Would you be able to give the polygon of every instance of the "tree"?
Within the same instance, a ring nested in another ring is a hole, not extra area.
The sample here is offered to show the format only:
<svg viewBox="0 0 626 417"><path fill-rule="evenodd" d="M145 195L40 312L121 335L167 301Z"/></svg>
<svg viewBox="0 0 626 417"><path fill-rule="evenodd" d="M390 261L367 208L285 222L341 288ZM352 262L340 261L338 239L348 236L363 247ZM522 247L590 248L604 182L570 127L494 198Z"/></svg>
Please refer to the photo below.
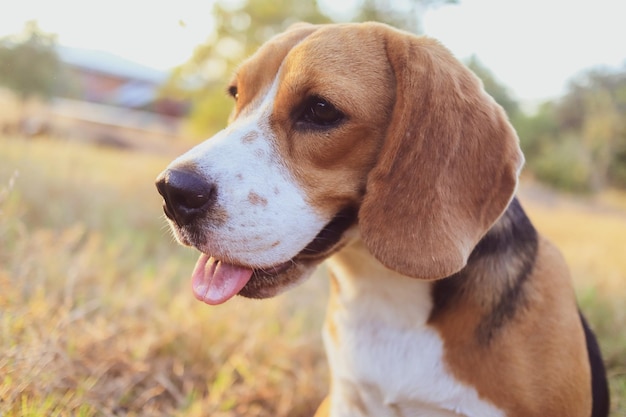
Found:
<svg viewBox="0 0 626 417"><path fill-rule="evenodd" d="M181 96L191 99L193 106L191 114L192 129L198 134L206 135L222 127L226 120L232 104L224 92L226 79L240 61L251 53L272 36L283 31L291 24L300 21L306 21L312 23L329 23L333 18L320 8L317 0L245 0L234 5L232 1L224 0L217 0L214 7L215 29L204 44L199 46L190 60L175 70L164 90L168 95ZM393 8L384 0L362 0L351 16L352 21L376 20L418 33L420 31L419 16L424 9L439 4L456 2L458 0L406 0L402 9Z"/></svg>
<svg viewBox="0 0 626 417"><path fill-rule="evenodd" d="M207 135L222 127L226 121L232 105L230 98L226 95L224 87L230 74L243 59L257 49L261 44L293 23L304 20L314 23L325 23L331 21L317 9L316 0L304 0L295 2L290 0L257 0L240 3L234 6L227 0L219 0L215 3L213 14L215 22L214 30L205 43L197 47L191 59L176 69L163 90L166 95L189 98L193 104L190 119L192 131L198 135Z"/></svg>
<svg viewBox="0 0 626 417"><path fill-rule="evenodd" d="M531 150L527 157L530 166L539 178L561 187L576 191L598 191L608 185L626 187L626 66L620 69L593 69L583 72L571 82L565 95L561 98L543 106L537 115L525 118L524 123L518 129L523 146Z"/></svg>
<svg viewBox="0 0 626 417"><path fill-rule="evenodd" d="M421 17L426 9L444 4L456 4L459 0L411 0L403 2L390 2L387 0L361 0L352 21L377 21L389 24L398 28L403 29L418 34L422 32L422 26Z"/></svg>
<svg viewBox="0 0 626 417"><path fill-rule="evenodd" d="M571 82L567 93L559 103L557 115L558 121L563 131L574 132L580 140L593 167L590 177L590 187L594 190L599 190L608 184L626 187L626 65L619 69L597 68L585 72Z"/></svg>
<svg viewBox="0 0 626 417"><path fill-rule="evenodd" d="M61 64L56 52L56 37L41 31L35 21L26 22L23 33L0 39L0 83L13 90L24 100L32 96L38 96L46 98L51 97L61 70Z"/></svg>

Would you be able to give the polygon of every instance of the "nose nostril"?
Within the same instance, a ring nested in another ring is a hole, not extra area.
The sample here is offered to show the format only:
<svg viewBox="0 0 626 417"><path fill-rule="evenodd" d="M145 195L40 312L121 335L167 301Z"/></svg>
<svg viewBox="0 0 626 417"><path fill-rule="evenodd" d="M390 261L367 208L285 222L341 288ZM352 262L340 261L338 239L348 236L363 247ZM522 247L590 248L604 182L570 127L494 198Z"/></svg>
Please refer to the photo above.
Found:
<svg viewBox="0 0 626 417"><path fill-rule="evenodd" d="M215 185L207 181L202 177L192 171L182 170L166 170L157 178L156 185L158 192L163 196L165 204L164 209L166 216L174 221L180 226L188 224L207 212L216 201L216 189Z"/></svg>
<svg viewBox="0 0 626 417"><path fill-rule="evenodd" d="M177 190L172 193L171 198L177 203L189 209L198 209L203 207L211 198L212 190L194 192L194 191L186 192L181 192Z"/></svg>
<svg viewBox="0 0 626 417"><path fill-rule="evenodd" d="M165 189L166 185L166 179L165 172L167 171L163 171L157 178L155 184L158 192L161 196L165 197L166 193Z"/></svg>

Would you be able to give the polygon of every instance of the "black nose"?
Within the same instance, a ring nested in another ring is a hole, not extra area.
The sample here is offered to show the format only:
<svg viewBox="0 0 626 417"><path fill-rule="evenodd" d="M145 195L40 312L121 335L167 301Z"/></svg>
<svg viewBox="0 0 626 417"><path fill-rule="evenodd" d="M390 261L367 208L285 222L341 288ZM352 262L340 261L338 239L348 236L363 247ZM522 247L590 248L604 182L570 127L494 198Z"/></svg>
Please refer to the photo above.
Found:
<svg viewBox="0 0 626 417"><path fill-rule="evenodd" d="M167 217L176 222L180 227L188 224L206 213L216 201L217 197L216 189L215 185L207 181L195 172L187 170L165 170L156 178L156 185L158 192L164 197L164 211Z"/></svg>

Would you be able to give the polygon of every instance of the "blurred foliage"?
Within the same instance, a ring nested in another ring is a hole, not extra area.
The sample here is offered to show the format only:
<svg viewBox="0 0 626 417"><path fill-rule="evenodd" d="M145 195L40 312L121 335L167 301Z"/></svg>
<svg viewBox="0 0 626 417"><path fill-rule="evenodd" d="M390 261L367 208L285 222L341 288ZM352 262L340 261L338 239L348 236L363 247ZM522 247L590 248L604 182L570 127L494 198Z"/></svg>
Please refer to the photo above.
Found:
<svg viewBox="0 0 626 417"><path fill-rule="evenodd" d="M516 119L516 124L530 169L539 179L558 187L572 191L595 192L607 186L626 187L626 65L620 69L591 69L581 74L571 82L565 95L561 98L541 106L536 114Z"/></svg>
<svg viewBox="0 0 626 417"><path fill-rule="evenodd" d="M45 98L50 97L53 93L62 69L62 65L56 52L56 37L51 34L44 33L33 20L26 23L22 33L0 39L0 84L12 89L24 100L32 96L39 96Z"/></svg>
<svg viewBox="0 0 626 417"><path fill-rule="evenodd" d="M200 136L206 136L222 128L225 124L232 107L232 102L225 91L228 76L244 58L252 53L261 44L293 23L302 20L314 23L325 23L331 20L318 10L316 0L307 0L296 2L285 0L259 0L233 3L232 1L220 0L215 3L213 13L215 22L214 29L204 44L198 46L190 60L175 69L169 81L163 89L163 93L172 96L190 99L193 104L190 120L193 133Z"/></svg>
<svg viewBox="0 0 626 417"><path fill-rule="evenodd" d="M569 191L583 193L589 191L589 180L592 174L593 168L583 145L576 136L562 137L557 141L550 140L546 141L543 147L543 151L529 161L530 168L535 174L538 179L557 188Z"/></svg>
<svg viewBox="0 0 626 417"><path fill-rule="evenodd" d="M244 58L250 55L263 43L273 36L283 31L293 23L304 21L311 23L328 23L334 21L328 12L315 0L304 0L296 2L288 0L268 0L240 1L218 0L215 4L213 14L215 21L214 30L203 45L198 46L190 60L176 69L162 92L170 96L191 99L193 107L190 119L192 131L198 136L205 137L222 128L225 124L233 104L224 91L229 75ZM456 3L458 0L407 0L400 6L379 0L362 0L349 20L355 21L374 20L387 23L416 33L420 32L419 16L426 8L447 3Z"/></svg>
<svg viewBox="0 0 626 417"><path fill-rule="evenodd" d="M383 22L393 26L399 28L418 34L422 32L421 21L421 17L426 9L446 4L456 4L459 0L410 0L402 2L391 2L387 0L361 0L351 20L356 22L369 21L374 21Z"/></svg>

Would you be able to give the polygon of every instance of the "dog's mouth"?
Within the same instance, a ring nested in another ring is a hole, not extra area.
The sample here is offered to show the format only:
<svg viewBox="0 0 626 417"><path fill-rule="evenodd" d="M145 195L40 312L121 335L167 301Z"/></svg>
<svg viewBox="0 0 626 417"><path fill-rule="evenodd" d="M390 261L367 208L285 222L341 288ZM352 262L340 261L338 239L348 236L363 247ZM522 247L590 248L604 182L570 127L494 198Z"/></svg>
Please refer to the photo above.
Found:
<svg viewBox="0 0 626 417"><path fill-rule="evenodd" d="M335 251L345 231L356 222L357 212L355 208L349 207L340 211L318 234L315 238L294 257L288 261L267 267L257 268L227 262L202 253L196 263L192 276L192 289L195 297L199 300L211 305L222 304L238 294L254 298L264 298L266 293L275 294L270 287L284 286L298 274L294 272L298 267L314 265L322 261Z"/></svg>

